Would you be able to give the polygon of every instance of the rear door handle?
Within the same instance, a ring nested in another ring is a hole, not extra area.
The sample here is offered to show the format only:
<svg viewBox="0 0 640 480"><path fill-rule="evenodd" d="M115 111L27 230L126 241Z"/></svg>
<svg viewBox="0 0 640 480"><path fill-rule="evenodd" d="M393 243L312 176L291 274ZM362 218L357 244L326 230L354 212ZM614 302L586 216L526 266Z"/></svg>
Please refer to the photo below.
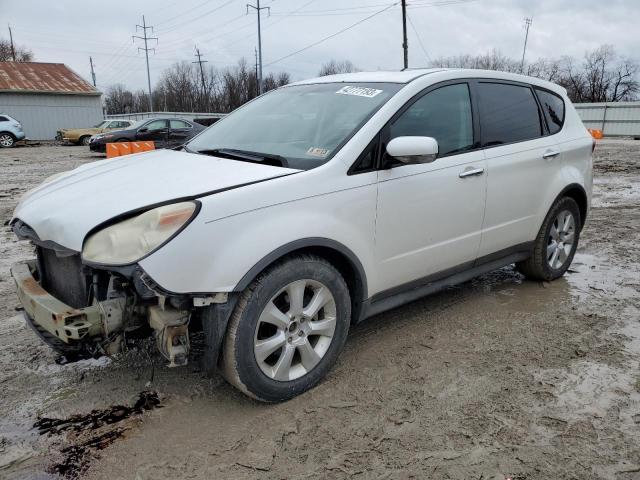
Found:
<svg viewBox="0 0 640 480"><path fill-rule="evenodd" d="M480 168L469 167L460 173L459 176L461 178L465 178L471 176L482 175L484 172L484 168L480 167Z"/></svg>
<svg viewBox="0 0 640 480"><path fill-rule="evenodd" d="M557 157L560 153L559 151L548 151L543 154L543 159L549 159Z"/></svg>

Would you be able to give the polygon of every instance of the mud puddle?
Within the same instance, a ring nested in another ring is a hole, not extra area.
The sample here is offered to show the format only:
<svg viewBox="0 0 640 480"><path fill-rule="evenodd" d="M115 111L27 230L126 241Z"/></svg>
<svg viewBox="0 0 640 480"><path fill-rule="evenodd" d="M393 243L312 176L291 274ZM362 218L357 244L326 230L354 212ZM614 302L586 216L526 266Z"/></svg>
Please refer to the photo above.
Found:
<svg viewBox="0 0 640 480"><path fill-rule="evenodd" d="M33 424L33 428L41 435L56 436L66 434L63 445L55 456L61 457L48 467L48 472L69 479L78 479L85 472L96 452L104 449L123 436L134 426L133 422L145 412L161 407L158 393L153 391L142 391L133 406L116 405L105 409L96 409L87 414L76 414L66 418L56 418L42 417Z"/></svg>

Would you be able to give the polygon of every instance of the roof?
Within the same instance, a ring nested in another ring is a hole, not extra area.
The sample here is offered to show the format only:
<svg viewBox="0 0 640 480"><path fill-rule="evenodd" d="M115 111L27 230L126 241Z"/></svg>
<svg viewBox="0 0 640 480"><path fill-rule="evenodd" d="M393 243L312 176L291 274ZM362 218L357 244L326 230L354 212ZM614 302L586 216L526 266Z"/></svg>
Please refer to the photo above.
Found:
<svg viewBox="0 0 640 480"><path fill-rule="evenodd" d="M543 87L561 93L566 92L563 88L553 83L538 78L512 73L491 70L446 68L435 68L431 69L409 69L401 71L385 71L361 72L332 75L304 80L290 85L299 85L325 83L397 83L406 84L425 76L434 77L434 82L466 78L482 78L504 80L526 83Z"/></svg>
<svg viewBox="0 0 640 480"><path fill-rule="evenodd" d="M401 71L387 71L359 72L331 75L309 79L294 83L292 85L314 84L321 83L340 83L351 82L380 83L398 83L405 84L410 82L418 77L431 73L442 71L444 69L417 69L415 70L409 69Z"/></svg>
<svg viewBox="0 0 640 480"><path fill-rule="evenodd" d="M21 93L79 94L84 95L100 95L100 92L64 64L52 63L24 62L0 62L0 92Z"/></svg>

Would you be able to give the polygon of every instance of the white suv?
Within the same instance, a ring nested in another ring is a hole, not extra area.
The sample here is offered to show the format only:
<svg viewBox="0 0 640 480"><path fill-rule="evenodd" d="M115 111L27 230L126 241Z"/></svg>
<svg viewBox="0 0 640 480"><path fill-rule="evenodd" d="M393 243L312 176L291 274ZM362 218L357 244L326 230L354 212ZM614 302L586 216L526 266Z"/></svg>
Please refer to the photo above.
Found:
<svg viewBox="0 0 640 480"><path fill-rule="evenodd" d="M513 262L529 279L552 280L564 274L571 262L589 209L592 186L592 140L562 88L534 78L492 71L435 69L338 75L296 83L259 97L201 133L179 151L157 151L89 164L51 178L22 198L11 223L18 236L36 244L37 259L11 267L28 321L46 342L67 355L118 351L127 333L135 329L154 331L159 349L172 365L185 364L189 353L189 330L204 329L206 341L204 363L210 370L220 367L227 380L251 397L271 402L286 400L316 385L335 363L352 323Z"/></svg>

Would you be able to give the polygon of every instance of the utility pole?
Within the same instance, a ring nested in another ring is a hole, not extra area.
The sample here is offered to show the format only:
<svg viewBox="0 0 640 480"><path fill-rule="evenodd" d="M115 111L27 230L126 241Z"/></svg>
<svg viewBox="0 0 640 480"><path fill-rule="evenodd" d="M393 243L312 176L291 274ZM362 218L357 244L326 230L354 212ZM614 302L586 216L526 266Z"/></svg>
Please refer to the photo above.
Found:
<svg viewBox="0 0 640 480"><path fill-rule="evenodd" d="M248 4L246 5L248 14L250 8L255 9L257 13L258 25L258 47L259 59L258 82L258 91L260 95L263 91L262 87L263 79L262 66L263 62L262 57L261 26L261 10L267 10L270 15L270 7L260 7L260 0L256 0L256 5Z"/></svg>
<svg viewBox="0 0 640 480"><path fill-rule="evenodd" d="M257 48L254 47L255 61L255 67L256 81L256 85L257 89L256 91L258 96L260 95L258 79L258 57Z"/></svg>
<svg viewBox="0 0 640 480"><path fill-rule="evenodd" d="M96 77L94 69L94 66L91 55L90 57L90 61L91 73L93 84L94 87L96 87Z"/></svg>
<svg viewBox="0 0 640 480"><path fill-rule="evenodd" d="M202 60L201 58L202 56L198 48L196 46L196 52L195 56L199 59L196 61L191 63L198 63L199 65L201 76L203 94L208 106L208 94L206 89L206 85L204 73L202 64L207 62L206 60Z"/></svg>
<svg viewBox="0 0 640 480"><path fill-rule="evenodd" d="M149 61L148 53L151 49L155 53L155 48L148 48L148 41L153 40L158 41L158 37L147 37L147 30L149 29L153 32L153 26L146 26L146 22L143 14L143 25L136 25L136 33L141 28L144 36L132 36L134 43L136 38L144 41L144 48L138 46L138 51L143 50L145 51L148 82L149 106L149 111L153 113L153 106L151 86L150 78Z"/></svg>
<svg viewBox="0 0 640 480"><path fill-rule="evenodd" d="M520 68L520 73L522 74L524 70L524 63L527 45L529 29L532 23L532 18L528 17L530 18L525 18L525 27L526 31L524 45L521 63Z"/></svg>
<svg viewBox="0 0 640 480"><path fill-rule="evenodd" d="M406 4L406 0L402 0L402 11L403 33L403 45L402 43L404 54L404 69L408 69L408 48L407 27Z"/></svg>
<svg viewBox="0 0 640 480"><path fill-rule="evenodd" d="M14 63L16 60L16 58L14 45L12 35L12 31L10 26L8 23L8 27L10 38L10 43L12 56Z"/></svg>

